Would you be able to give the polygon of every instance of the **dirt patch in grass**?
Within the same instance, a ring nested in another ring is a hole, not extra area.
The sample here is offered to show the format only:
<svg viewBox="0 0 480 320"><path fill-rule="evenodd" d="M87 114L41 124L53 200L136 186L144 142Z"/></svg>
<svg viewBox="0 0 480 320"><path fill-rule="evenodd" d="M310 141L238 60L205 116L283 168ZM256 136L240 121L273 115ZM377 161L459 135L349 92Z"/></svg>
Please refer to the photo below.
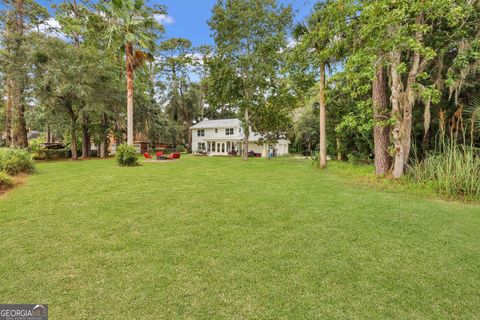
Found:
<svg viewBox="0 0 480 320"><path fill-rule="evenodd" d="M13 186L0 186L0 199L5 197L10 191L25 183L28 176L26 175L18 175L20 176L12 177L11 178L13 181Z"/></svg>

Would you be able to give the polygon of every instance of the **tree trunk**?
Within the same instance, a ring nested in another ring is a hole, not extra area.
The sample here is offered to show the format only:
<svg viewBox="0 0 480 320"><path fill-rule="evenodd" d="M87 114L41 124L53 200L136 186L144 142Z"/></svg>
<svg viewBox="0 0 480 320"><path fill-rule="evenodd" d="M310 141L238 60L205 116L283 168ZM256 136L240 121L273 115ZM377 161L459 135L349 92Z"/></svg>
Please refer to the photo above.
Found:
<svg viewBox="0 0 480 320"><path fill-rule="evenodd" d="M100 147L100 158L104 159L104 158L108 157L108 121L107 116L104 112L102 115L101 122L101 135L100 140L101 138Z"/></svg>
<svg viewBox="0 0 480 320"><path fill-rule="evenodd" d="M428 99L425 104L424 115L424 133L422 141L423 149L426 151L428 147L430 140L430 133L431 113L431 109L430 111L431 105L431 99Z"/></svg>
<svg viewBox="0 0 480 320"><path fill-rule="evenodd" d="M188 124L188 152L191 153L192 151L192 130L189 128L193 125L192 124L190 121Z"/></svg>
<svg viewBox="0 0 480 320"><path fill-rule="evenodd" d="M6 145L11 147L12 143L12 95L11 80L7 78L7 99L5 115L5 125L6 141Z"/></svg>
<svg viewBox="0 0 480 320"><path fill-rule="evenodd" d="M134 81L133 58L133 43L127 43L126 48L126 63L127 85L127 144L133 146L134 134L133 118L134 98Z"/></svg>
<svg viewBox="0 0 480 320"><path fill-rule="evenodd" d="M390 127L384 123L389 119L388 113L389 99L388 101L387 90L388 82L385 68L380 62L376 68L376 74L372 84L372 96L374 112L374 132L375 172L377 176L384 176L388 174L390 169L392 160L388 150L390 139Z"/></svg>
<svg viewBox="0 0 480 320"><path fill-rule="evenodd" d="M337 137L336 139L337 153L337 159L338 161L342 161L343 159L342 160L341 146L341 142L340 138Z"/></svg>
<svg viewBox="0 0 480 320"><path fill-rule="evenodd" d="M89 130L88 125L88 119L84 114L82 124L82 159L86 159L90 157L91 146L91 142Z"/></svg>
<svg viewBox="0 0 480 320"><path fill-rule="evenodd" d="M244 129L243 150L243 155L242 159L244 160L248 160L248 150L249 130L249 115L248 108L245 109L244 117L245 122Z"/></svg>
<svg viewBox="0 0 480 320"><path fill-rule="evenodd" d="M320 79L319 92L320 114L319 120L320 124L320 168L325 168L327 165L327 153L326 130L326 100L325 96L326 84L326 77L325 70L326 66L323 62L320 67Z"/></svg>
<svg viewBox="0 0 480 320"><path fill-rule="evenodd" d="M71 121L71 158L72 160L76 160L78 159L77 150L77 144L76 125L76 118L73 118L72 116Z"/></svg>
<svg viewBox="0 0 480 320"><path fill-rule="evenodd" d="M22 47L24 28L24 0L15 0L14 3L16 16L15 25L15 46L14 51L16 68L19 68L15 72L15 80L12 84L12 103L13 101L12 109L13 123L12 127L13 129L14 145L21 148L25 148L28 147L28 142L27 131L24 113L25 113L25 106L23 97L24 93L24 79L26 76L23 69L24 59L22 59Z"/></svg>
<svg viewBox="0 0 480 320"><path fill-rule="evenodd" d="M15 146L21 148L28 148L28 141L26 123L24 114L25 112L25 107L23 99L23 86L18 82L14 82L13 104L12 113L13 119L12 124L12 137L13 137L12 141Z"/></svg>
<svg viewBox="0 0 480 320"><path fill-rule="evenodd" d="M395 119L395 123L392 131L395 150L394 160L393 175L396 180L403 176L405 163L404 161L405 157L405 151L403 141L403 136L405 135L402 116L402 109L400 99L401 90L402 90L401 78L398 73L397 69L401 61L401 54L398 50L391 53L391 65L392 91L391 99L392 107L392 115Z"/></svg>

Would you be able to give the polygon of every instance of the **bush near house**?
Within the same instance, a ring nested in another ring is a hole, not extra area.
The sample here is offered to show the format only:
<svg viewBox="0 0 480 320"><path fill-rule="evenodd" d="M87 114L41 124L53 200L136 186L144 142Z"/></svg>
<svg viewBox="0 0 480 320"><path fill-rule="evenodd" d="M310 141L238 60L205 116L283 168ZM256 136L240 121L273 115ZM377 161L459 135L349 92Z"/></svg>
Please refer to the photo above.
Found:
<svg viewBox="0 0 480 320"><path fill-rule="evenodd" d="M119 165L124 166L137 166L138 164L138 157L135 148L126 144L122 144L117 148L116 155L116 160Z"/></svg>
<svg viewBox="0 0 480 320"><path fill-rule="evenodd" d="M33 160L30 154L26 150L9 148L0 150L0 171L3 171L11 176L15 176L23 173L28 174L33 172L35 168Z"/></svg>

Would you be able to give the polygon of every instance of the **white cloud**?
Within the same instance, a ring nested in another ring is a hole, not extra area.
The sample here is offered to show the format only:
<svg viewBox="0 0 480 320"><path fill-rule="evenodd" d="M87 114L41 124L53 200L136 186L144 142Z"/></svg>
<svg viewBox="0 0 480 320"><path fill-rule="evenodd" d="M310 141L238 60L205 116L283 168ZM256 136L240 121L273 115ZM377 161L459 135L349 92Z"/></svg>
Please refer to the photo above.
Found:
<svg viewBox="0 0 480 320"><path fill-rule="evenodd" d="M288 48L292 48L296 47L297 43L297 42L293 37L289 37L288 40L287 46Z"/></svg>
<svg viewBox="0 0 480 320"><path fill-rule="evenodd" d="M36 28L34 30L45 34L49 36L57 37L64 40L67 38L65 34L60 31L61 30L61 26L59 22L55 19L54 18L50 18L46 20Z"/></svg>
<svg viewBox="0 0 480 320"><path fill-rule="evenodd" d="M165 14L155 14L154 17L157 22L161 24L166 25L175 23L175 21L173 17Z"/></svg>

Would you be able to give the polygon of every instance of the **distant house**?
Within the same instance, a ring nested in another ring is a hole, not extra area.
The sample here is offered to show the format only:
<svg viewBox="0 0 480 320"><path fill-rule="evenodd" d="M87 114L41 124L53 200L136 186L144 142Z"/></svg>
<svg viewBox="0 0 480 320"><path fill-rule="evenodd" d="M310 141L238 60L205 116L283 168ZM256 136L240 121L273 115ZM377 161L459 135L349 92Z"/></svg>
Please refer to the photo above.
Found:
<svg viewBox="0 0 480 320"><path fill-rule="evenodd" d="M192 152L206 152L210 155L227 155L232 153L232 151L237 151L238 154L242 154L243 148L243 142L244 136L242 122L237 119L232 119L210 120L206 119L191 127L192 133ZM279 156L288 154L289 140L279 140L275 145L271 146L272 150L269 150L269 146L265 143L261 143L262 137L256 133L250 132L248 146L249 152L252 151L264 157L268 156L269 151L275 151L275 154Z"/></svg>

